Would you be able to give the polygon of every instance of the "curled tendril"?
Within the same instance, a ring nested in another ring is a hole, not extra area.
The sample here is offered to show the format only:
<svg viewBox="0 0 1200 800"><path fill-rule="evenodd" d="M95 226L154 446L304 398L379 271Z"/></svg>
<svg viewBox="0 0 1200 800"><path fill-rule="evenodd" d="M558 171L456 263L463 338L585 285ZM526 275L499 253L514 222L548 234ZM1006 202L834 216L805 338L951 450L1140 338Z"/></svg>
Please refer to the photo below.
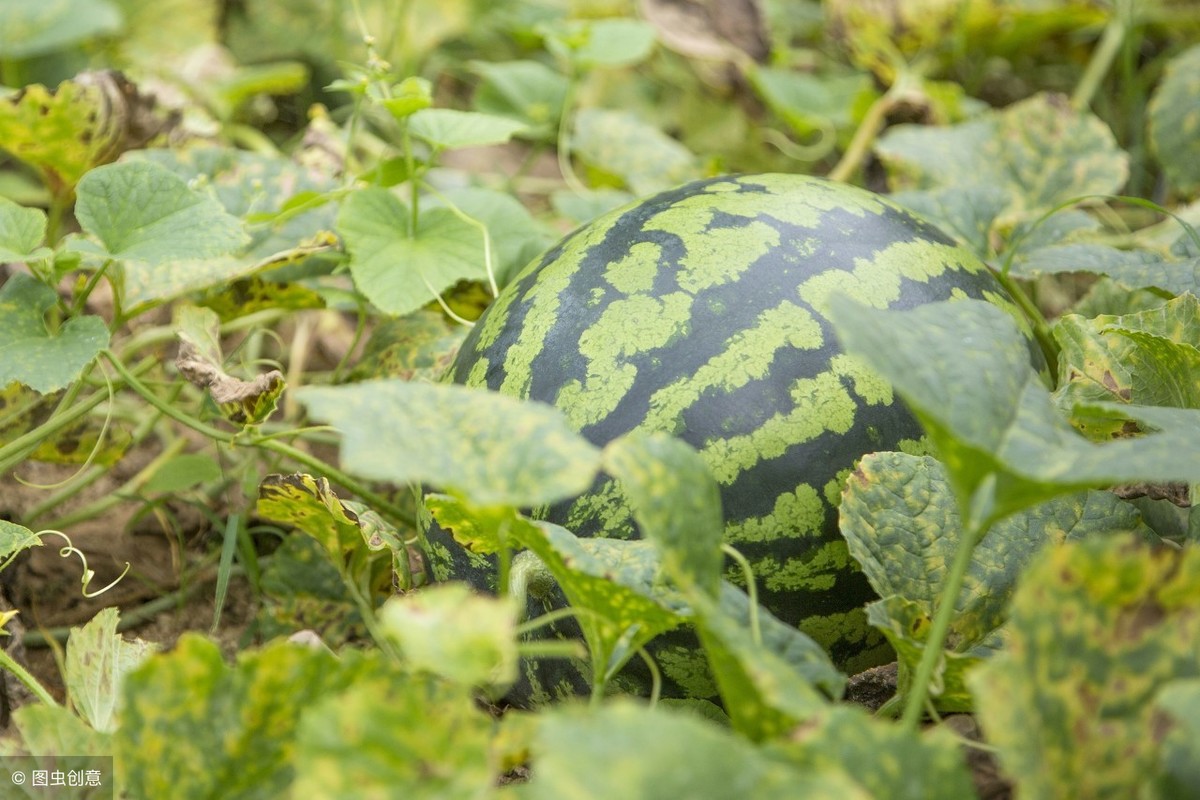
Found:
<svg viewBox="0 0 1200 800"><path fill-rule="evenodd" d="M105 419L96 440L87 458L74 473L59 481L49 484L41 484L26 480L14 474L14 479L19 483L28 487L44 490L52 490L63 486L80 476L86 469L90 467L101 450L110 427L113 415L115 391L111 378L101 362L97 361L105 382L109 398Z"/></svg>
<svg viewBox="0 0 1200 800"><path fill-rule="evenodd" d="M89 599L100 596L114 587L124 578L131 568L130 562L126 562L125 567L121 574L106 586L98 590L89 592L88 588L96 572L88 567L86 555L73 545L72 541L65 533L55 530L42 530L37 533L38 537L53 535L61 537L67 544L59 549L59 555L63 558L69 558L73 555L78 556L83 566L83 570L81 582L82 586L82 595Z"/></svg>

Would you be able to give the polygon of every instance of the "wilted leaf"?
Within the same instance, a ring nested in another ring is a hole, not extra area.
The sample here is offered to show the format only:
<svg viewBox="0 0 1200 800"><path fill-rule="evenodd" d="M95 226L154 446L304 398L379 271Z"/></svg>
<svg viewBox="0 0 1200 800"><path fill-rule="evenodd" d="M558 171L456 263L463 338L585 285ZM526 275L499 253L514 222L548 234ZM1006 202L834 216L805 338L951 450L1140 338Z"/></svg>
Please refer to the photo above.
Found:
<svg viewBox="0 0 1200 800"><path fill-rule="evenodd" d="M999 748L1000 761L1024 798L1097 797L1135 797L1153 775L1158 747L1155 693L1171 681L1200 676L1200 552L1195 550L1149 549L1123 537L1061 545L1049 550L1027 571L1013 599L1008 647L968 677L988 740Z"/></svg>
<svg viewBox="0 0 1200 800"><path fill-rule="evenodd" d="M75 380L109 342L109 333L104 320L97 316L70 317L55 332L47 328L45 314L57 304L57 295L52 288L25 274L19 273L10 277L0 288L0 330L4 330L4 338L0 343L0 388L17 381L43 394L62 389Z"/></svg>
<svg viewBox="0 0 1200 800"><path fill-rule="evenodd" d="M268 475L260 485L256 511L264 518L296 527L320 543L326 554L336 564L340 564L349 553L364 546L365 535L358 514L346 507L333 491L325 478L296 473L291 475Z"/></svg>
<svg viewBox="0 0 1200 800"><path fill-rule="evenodd" d="M558 411L544 404L521 402L499 394L457 386L420 384L386 380L339 387L304 387L296 393L312 417L332 424L343 433L341 459L347 470L367 477L401 483L418 482L459 492L477 506L506 505L521 507L553 502L578 495L590 487L599 463L599 451L568 427Z"/></svg>
<svg viewBox="0 0 1200 800"><path fill-rule="evenodd" d="M465 686L488 686L504 688L516 681L518 663L516 637L517 606L511 597L487 597L475 594L466 584L444 582L407 595L390 599L379 611L380 624L385 633L396 638L408 666L440 676Z"/></svg>
<svg viewBox="0 0 1200 800"><path fill-rule="evenodd" d="M207 391L226 419L236 424L248 426L261 424L273 414L285 386L283 374L278 370L271 370L248 381L226 374L206 342L200 345L210 352L202 353L188 336L181 332L181 342L175 364L181 375L194 385ZM214 319L216 314L205 309Z"/></svg>
<svg viewBox="0 0 1200 800"><path fill-rule="evenodd" d="M1152 96L1148 107L1150 139L1160 163L1169 178L1183 193L1194 194L1200 187L1200 44L1177 55L1168 62L1162 80Z"/></svg>
<svg viewBox="0 0 1200 800"><path fill-rule="evenodd" d="M96 731L110 733L116 730L118 707L125 678L158 648L155 644L139 640L127 641L116 631L120 615L115 607L101 610L87 625L72 628L66 647L65 683L73 706Z"/></svg>
<svg viewBox="0 0 1200 800"><path fill-rule="evenodd" d="M642 195L664 190L699 175L695 156L682 144L630 112L588 108L581 110L575 117L571 146L572 152L593 168L619 178L634 194Z"/></svg>

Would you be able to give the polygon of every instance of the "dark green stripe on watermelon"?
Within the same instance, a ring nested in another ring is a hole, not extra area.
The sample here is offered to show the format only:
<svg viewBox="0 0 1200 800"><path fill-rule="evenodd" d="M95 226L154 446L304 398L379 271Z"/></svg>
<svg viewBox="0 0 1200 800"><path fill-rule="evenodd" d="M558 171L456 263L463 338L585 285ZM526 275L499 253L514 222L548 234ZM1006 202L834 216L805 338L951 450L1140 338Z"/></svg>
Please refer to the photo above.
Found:
<svg viewBox="0 0 1200 800"><path fill-rule="evenodd" d="M841 292L878 307L906 308L933 301L966 297L993 300L1020 316L984 265L931 225L870 192L805 176L763 175L698 181L606 215L577 231L524 270L485 313L466 341L452 368L452 380L557 405L586 437L599 446L638 427L676 434L702 453L721 487L728 541L750 558L765 606L815 637L850 672L886 660L888 651L861 611L871 595L837 531L835 507L845 476L858 458L869 451L916 448L921 428L883 381L840 350L824 314L830 293ZM536 512L582 536L630 537L637 534L617 485L602 477L590 493L575 501ZM482 584L487 565L477 561L469 568L460 553L441 570ZM456 546L434 531L435 557Z"/></svg>

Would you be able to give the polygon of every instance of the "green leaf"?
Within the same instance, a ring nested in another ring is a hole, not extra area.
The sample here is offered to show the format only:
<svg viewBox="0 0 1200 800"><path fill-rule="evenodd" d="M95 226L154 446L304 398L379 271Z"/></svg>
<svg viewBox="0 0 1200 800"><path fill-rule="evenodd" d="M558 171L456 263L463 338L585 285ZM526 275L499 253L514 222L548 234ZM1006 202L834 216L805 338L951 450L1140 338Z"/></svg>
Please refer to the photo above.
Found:
<svg viewBox="0 0 1200 800"><path fill-rule="evenodd" d="M461 689L423 679L381 674L356 682L346 690L320 698L304 698L305 711L297 734L294 757L296 776L290 793L283 792L270 797L302 797L317 800L337 800L348 798L489 798L501 773L498 754L492 747L494 720L476 706L470 695Z"/></svg>
<svg viewBox="0 0 1200 800"><path fill-rule="evenodd" d="M1194 797L1196 789L1200 784L1200 679L1173 681L1167 684L1157 696L1155 704L1160 714L1171 719L1172 726L1161 743L1161 797Z"/></svg>
<svg viewBox="0 0 1200 800"><path fill-rule="evenodd" d="M469 147L478 147L505 143L525 127L522 122L509 118L482 113L438 108L428 108L413 113L408 122L410 133L437 149L451 149Z"/></svg>
<svg viewBox="0 0 1200 800"><path fill-rule="evenodd" d="M899 597L914 603L931 619L940 595L940 587L964 535L958 509L944 466L933 458L891 452L866 455L849 479L839 507L841 528L851 552L880 598ZM958 600L947 643L949 650L966 653L1002 624L1018 575L1045 544L1092 536L1131 532L1154 538L1135 508L1108 492L1091 491L1062 496L999 520L976 545Z"/></svg>
<svg viewBox="0 0 1200 800"><path fill-rule="evenodd" d="M446 372L468 331L465 326L451 324L441 312L423 310L403 317L379 320L375 327L350 375L350 382L358 382L375 378L401 378L405 380L435 382Z"/></svg>
<svg viewBox="0 0 1200 800"><path fill-rule="evenodd" d="M299 473L288 475L269 474L260 484L256 512L266 519L296 527L317 541L334 564L342 564L347 555L364 546L365 535L358 515L347 507L334 493L325 478Z"/></svg>
<svg viewBox="0 0 1200 800"><path fill-rule="evenodd" d="M568 20L541 29L548 50L580 71L587 71L598 67L609 68L634 65L648 57L656 40L656 32L651 24L638 20L622 18L609 18L594 20Z"/></svg>
<svg viewBox="0 0 1200 800"><path fill-rule="evenodd" d="M992 257L994 245L992 241L993 228L1011 201L1009 194L999 186L971 184L924 191L897 192L892 199L934 222L942 230L983 259Z"/></svg>
<svg viewBox="0 0 1200 800"><path fill-rule="evenodd" d="M782 797L802 797L808 800L866 800L870 795L856 787L839 767L801 771L769 755L728 731L685 712L646 708L623 701L594 709L566 707L541 714L532 750L537 778L529 783L523 796L533 800L588 799L656 800L660 798L739 798L773 800Z"/></svg>
<svg viewBox="0 0 1200 800"><path fill-rule="evenodd" d="M695 625L725 706L735 729L752 740L765 740L782 735L808 720L829 703L814 682L836 697L844 686L843 679L820 648L805 635L780 622L761 607L755 610L762 638L756 639L748 597L739 589L725 582L718 604L699 591L688 594L696 615Z"/></svg>
<svg viewBox="0 0 1200 800"><path fill-rule="evenodd" d="M350 268L357 288L384 313L400 316L410 313L433 301L438 295L462 279L487 280L481 231L444 207L422 208L415 233L409 231L410 212L407 206L388 190L369 188L352 193L343 204L337 219L337 228L351 257Z"/></svg>
<svg viewBox="0 0 1200 800"><path fill-rule="evenodd" d="M872 717L860 708L847 705L829 707L787 740L774 745L771 750L787 758L789 762L804 772L844 769L856 785L872 797L893 800L958 800L975 797L974 787L958 741L945 730L938 728L919 735L894 724Z"/></svg>
<svg viewBox="0 0 1200 800"><path fill-rule="evenodd" d="M1017 783L1017 791L1026 798L1143 796L1138 789L1153 775L1162 727L1154 702L1157 691L1173 680L1200 677L1200 550L1149 549L1125 538L1107 538L1052 547L1027 571L1013 599L1008 647L968 677L988 740L997 747L1001 765Z"/></svg>
<svg viewBox="0 0 1200 800"><path fill-rule="evenodd" d="M402 597L391 598L380 610L379 617L383 630L397 640L408 665L466 686L490 686L504 688L515 682L518 676L518 661L516 641L517 606L511 597L486 597L475 594L464 583L446 583L432 586Z"/></svg>
<svg viewBox="0 0 1200 800"><path fill-rule="evenodd" d="M721 550L724 528L719 491L703 459L687 444L666 434L634 432L610 443L603 451L603 469L621 482L643 537L655 543L661 553L666 573L681 587L696 587L712 596L716 595L723 569L724 557Z"/></svg>
<svg viewBox="0 0 1200 800"><path fill-rule="evenodd" d="M1150 100L1148 108L1150 139L1158 160L1169 178L1182 192L1194 195L1200 188L1200 45L1196 45L1173 57L1166 66L1163 78Z"/></svg>
<svg viewBox="0 0 1200 800"><path fill-rule="evenodd" d="M155 644L139 640L125 641L117 632L119 614L116 608L105 608L83 627L73 627L67 642L65 661L65 681L72 704L79 714L97 731L110 733L116 730L118 706L124 679L158 648Z"/></svg>
<svg viewBox="0 0 1200 800"><path fill-rule="evenodd" d="M923 424L946 469L962 510L969 505L973 527L1057 495L1080 489L1130 482L1200 482L1200 433L1187 434L1186 429L1098 445L1085 440L1056 413L1049 394L1028 363L1027 345L1013 320L997 307L981 301L965 300L926 305L910 311L879 311L860 306L838 295L830 303L835 328L847 350L863 355L892 384Z"/></svg>
<svg viewBox="0 0 1200 800"><path fill-rule="evenodd" d="M859 98L872 92L871 79L863 74L819 75L788 69L758 67L748 72L748 77L754 89L773 112L787 123L798 135L807 137L815 133L830 136L853 126L855 105Z"/></svg>
<svg viewBox="0 0 1200 800"><path fill-rule="evenodd" d="M299 630L313 630L330 646L335 648L349 639L360 640L367 635L357 603L338 569L330 560L320 544L307 535L286 536L262 569L260 584L262 599L254 621L255 631L263 640L288 636Z"/></svg>
<svg viewBox="0 0 1200 800"><path fill-rule="evenodd" d="M994 186L1006 191L1018 211L1031 212L1052 208L1081 195L1116 193L1128 177L1128 159L1105 124L1092 114L1075 112L1062 96L1040 94L983 117L954 126L940 128L911 125L896 126L881 137L875 148L887 167L894 188L932 189L960 185Z"/></svg>
<svg viewBox="0 0 1200 800"><path fill-rule="evenodd" d="M5 2L0 5L0 59L9 60L25 59L63 49L87 39L120 31L122 23L121 11L108 0L41 0L37 2Z"/></svg>
<svg viewBox="0 0 1200 800"><path fill-rule="evenodd" d="M470 61L470 69L484 78L474 95L474 105L479 111L520 120L527 127L519 134L552 141L563 112L569 84L567 77L539 62L522 60L496 63L481 61Z"/></svg>
<svg viewBox="0 0 1200 800"><path fill-rule="evenodd" d="M443 193L444 199L464 213L486 226L489 232L493 261L492 267L498 286L504 286L516 272L551 244L548 233L519 201L510 194L484 188L471 187L449 190ZM437 207L442 202L434 201L430 207Z"/></svg>
<svg viewBox="0 0 1200 800"><path fill-rule="evenodd" d="M19 273L9 278L0 289L0 328L5 334L0 344L0 388L17 381L43 394L59 390L73 382L109 342L109 333L104 320L97 316L70 317L54 332L47 328L45 316L57 303L58 297L52 288L27 275Z"/></svg>
<svg viewBox="0 0 1200 800"><path fill-rule="evenodd" d="M15 555L28 548L41 545L42 541L34 532L20 525L0 519L0 563L7 565Z"/></svg>
<svg viewBox="0 0 1200 800"><path fill-rule="evenodd" d="M1059 363L1059 388L1055 394L1057 404L1068 412L1081 403L1112 402L1200 409L1200 351L1194 342L1194 331L1200 323L1200 301L1188 293L1157 308L1121 316L1101 315L1090 320L1074 314L1063 317L1054 328L1054 336L1062 348ZM1090 424L1084 429L1093 439L1106 439L1122 431L1122 423L1113 422L1096 426Z"/></svg>
<svg viewBox="0 0 1200 800"><path fill-rule="evenodd" d="M279 642L256 651L244 651L234 666L226 666L216 645L194 634L185 634L171 653L152 656L125 680L123 712L114 740L118 768L130 798L175 798L185 800L285 797L294 772L296 730L302 713L328 696L342 692L354 680L378 670L367 657L347 652L339 658L326 650Z"/></svg>
<svg viewBox="0 0 1200 800"><path fill-rule="evenodd" d="M149 268L169 262L220 257L233 252L248 241L240 221L228 214L214 198L190 188L185 181L157 164L132 160L95 168L81 179L77 188L76 214L82 228L101 242L108 258L141 262Z"/></svg>
<svg viewBox="0 0 1200 800"><path fill-rule="evenodd" d="M45 212L35 208L25 208L0 195L0 263L43 260L51 255L49 250L42 246L45 238L47 219Z"/></svg>
<svg viewBox="0 0 1200 800"><path fill-rule="evenodd" d="M571 146L571 151L591 167L603 173L616 176L635 194L642 195L664 190L699 175L695 156L682 144L630 112L588 108L579 111L575 118Z"/></svg>
<svg viewBox="0 0 1200 800"><path fill-rule="evenodd" d="M495 393L449 385L412 384L389 379L339 387L304 387L296 393L313 418L335 425L343 434L341 459L347 470L366 477L400 483L419 482L459 492L475 505L533 506L573 497L590 488L599 464L600 452L567 426L560 412L544 404L518 401Z"/></svg>
<svg viewBox="0 0 1200 800"><path fill-rule="evenodd" d="M14 710L13 721L19 732L25 750L32 755L42 757L57 757L55 767L66 769L65 761L78 757L111 757L112 751L111 736L93 729L65 706L51 706L40 703L31 703ZM83 765L83 768L96 768L96 763ZM0 780L7 779L6 775L0 774Z"/></svg>

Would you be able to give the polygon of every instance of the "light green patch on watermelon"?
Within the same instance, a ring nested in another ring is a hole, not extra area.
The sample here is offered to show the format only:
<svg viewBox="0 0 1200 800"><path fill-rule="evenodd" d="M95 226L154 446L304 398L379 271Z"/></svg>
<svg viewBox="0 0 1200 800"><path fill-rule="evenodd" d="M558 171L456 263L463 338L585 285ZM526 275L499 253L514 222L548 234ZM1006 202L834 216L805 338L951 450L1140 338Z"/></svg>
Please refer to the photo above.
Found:
<svg viewBox="0 0 1200 800"><path fill-rule="evenodd" d="M874 370L859 356L847 354L840 354L831 358L831 368L838 374L850 379L856 394L868 405L890 405L895 401L891 385Z"/></svg>
<svg viewBox="0 0 1200 800"><path fill-rule="evenodd" d="M655 658L664 676L679 685L689 697L712 697L718 695L718 689L708 668L708 662L703 650L676 646L661 647L655 654Z"/></svg>
<svg viewBox="0 0 1200 800"><path fill-rule="evenodd" d="M427 552L429 565L434 581L441 582L450 580L451 554L446 546L439 542L427 540L424 545Z"/></svg>
<svg viewBox="0 0 1200 800"><path fill-rule="evenodd" d="M832 507L837 508L840 506L842 492L845 486L847 478L853 472L853 468L844 468L839 470L834 478L827 482L824 488L824 496L826 500Z"/></svg>
<svg viewBox="0 0 1200 800"><path fill-rule="evenodd" d="M916 456L935 455L934 451L928 439L924 437L917 439L902 439L895 445L895 450L910 455Z"/></svg>
<svg viewBox="0 0 1200 800"><path fill-rule="evenodd" d="M855 563L851 560L845 540L824 542L809 559L790 559L782 563L772 556L762 558L752 564L758 582L770 592L786 592L800 590L823 592L834 588L837 578Z"/></svg>
<svg viewBox="0 0 1200 800"><path fill-rule="evenodd" d="M767 375L778 351L785 348L806 350L819 348L823 343L822 329L808 310L786 301L776 307L763 312L753 327L739 332L729 339L723 352L713 357L692 376L686 376L654 393L650 400L647 418L640 428L678 434L682 425L682 413L701 400L704 394L715 391L730 392Z"/></svg>
<svg viewBox="0 0 1200 800"><path fill-rule="evenodd" d="M888 661L894 660L891 649L882 634L869 625L865 611L860 608L845 612L807 616L799 620L792 620L793 624L819 644L828 652L840 648L856 654L843 663L839 662L839 667L848 674L853 674Z"/></svg>
<svg viewBox="0 0 1200 800"><path fill-rule="evenodd" d="M579 351L588 361L586 381L573 381L563 384L554 402L565 413L570 424L577 430L600 421L610 414L627 394L637 377L637 368L631 363L622 363L622 359L659 348L686 333L691 315L692 297L682 293L673 293L660 298L641 294L614 301L605 309L596 325L587 329L580 338Z"/></svg>
<svg viewBox="0 0 1200 800"><path fill-rule="evenodd" d="M632 533L628 502L619 484L611 480L598 490L582 496L574 501L567 514L566 527L571 530L579 530L588 525L599 523L599 529L595 535L610 538L629 538Z"/></svg>
<svg viewBox="0 0 1200 800"><path fill-rule="evenodd" d="M466 380L466 385L471 386L484 386L486 382L486 376L489 365L489 360L485 357L480 357L472 365Z"/></svg>
<svg viewBox="0 0 1200 800"><path fill-rule="evenodd" d="M651 292L655 278L658 273L662 250L658 244L651 242L639 242L632 245L625 257L608 265L604 275L605 279L612 287L626 295Z"/></svg>
<svg viewBox="0 0 1200 800"><path fill-rule="evenodd" d="M486 316L480 323L479 337L475 345L476 352L482 352L492 345L507 325L509 313L517 294L511 291L501 293L490 305Z"/></svg>
<svg viewBox="0 0 1200 800"><path fill-rule="evenodd" d="M736 546L741 543L773 542L782 539L796 539L808 533L820 534L824 522L825 510L820 497L814 487L803 483L793 492L781 494L776 500L771 512L766 515L726 525L725 541Z"/></svg>
<svg viewBox="0 0 1200 800"><path fill-rule="evenodd" d="M742 473L760 461L779 457L791 446L809 441L826 432L845 434L854 423L857 406L835 368L810 378L800 379L793 383L791 391L794 408L785 414L776 414L750 434L709 441L701 451L719 484L730 484Z"/></svg>
<svg viewBox="0 0 1200 800"><path fill-rule="evenodd" d="M741 187L761 187L774 195L793 196L787 206L773 206L767 215L787 224L815 230L828 225L827 212L835 209L861 217L879 215L887 206L877 196L856 188L834 184L802 176L776 174L738 178ZM762 194L754 191L744 191L708 200L722 211L752 219L764 216ZM697 195L696 201L705 200L704 195Z"/></svg>
<svg viewBox="0 0 1200 800"><path fill-rule="evenodd" d="M734 282L760 258L779 245L780 237L778 230L760 221L754 221L734 227L707 228L708 221L704 221L704 225L680 234L687 243L686 253L680 260L677 282L682 290L693 293ZM703 221L702 217L686 216L687 222L696 223ZM664 214L654 219L658 222Z"/></svg>
<svg viewBox="0 0 1200 800"><path fill-rule="evenodd" d="M903 279L926 283L949 272L977 273L986 270L985 266L970 254L957 246L924 240L894 243L876 252L872 257L856 259L854 270L829 270L813 276L799 287L799 296L823 316L828 317L828 299L834 293L844 293L860 303L883 310L899 299Z"/></svg>
<svg viewBox="0 0 1200 800"><path fill-rule="evenodd" d="M569 269L564 269L568 264L564 261L556 264L556 269L543 270L538 280L527 292L522 302L530 307L539 309L537 313L530 313L526 315L516 342L510 347L505 357L504 368L504 379L498 390L503 394L524 398L529 396L532 375L531 366L537 357L545 348L546 338L557 321L561 295L570 284L573 276L575 264L571 263Z"/></svg>

